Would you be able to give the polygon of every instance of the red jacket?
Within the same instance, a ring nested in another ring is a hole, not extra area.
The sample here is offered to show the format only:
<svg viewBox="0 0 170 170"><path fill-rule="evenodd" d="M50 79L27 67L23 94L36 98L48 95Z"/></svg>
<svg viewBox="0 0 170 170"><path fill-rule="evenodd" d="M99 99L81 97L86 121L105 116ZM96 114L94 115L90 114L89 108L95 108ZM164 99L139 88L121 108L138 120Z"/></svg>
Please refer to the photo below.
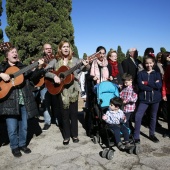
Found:
<svg viewBox="0 0 170 170"><path fill-rule="evenodd" d="M165 98L166 94L170 94L170 65L167 65L165 71L163 79L162 94L163 98L164 96Z"/></svg>

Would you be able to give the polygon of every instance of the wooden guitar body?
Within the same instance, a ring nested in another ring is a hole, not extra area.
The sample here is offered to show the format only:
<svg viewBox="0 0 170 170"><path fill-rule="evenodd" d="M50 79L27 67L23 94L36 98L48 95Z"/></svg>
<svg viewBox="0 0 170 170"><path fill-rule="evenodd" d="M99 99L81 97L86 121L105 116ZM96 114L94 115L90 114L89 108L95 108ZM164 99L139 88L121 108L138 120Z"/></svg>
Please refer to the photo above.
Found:
<svg viewBox="0 0 170 170"><path fill-rule="evenodd" d="M45 84L50 94L54 95L60 93L63 89L65 85L71 84L71 83L74 79L74 75L72 74L67 75L64 73L68 71L67 70L71 69L70 68L66 66L62 66L56 71L52 71L52 73L53 73L59 77L60 77L61 81L61 83L60 84L54 83L54 80L49 78L45 78Z"/></svg>
<svg viewBox="0 0 170 170"><path fill-rule="evenodd" d="M0 99L4 98L9 92L10 91L12 87L20 85L24 80L24 78L23 74L22 74L18 76L10 79L10 81L6 82L5 83L2 79L0 82ZM5 73L10 75L12 78L12 75L16 72L20 70L18 67L14 66L10 67L6 70L6 71Z"/></svg>
<svg viewBox="0 0 170 170"><path fill-rule="evenodd" d="M44 84L45 78L43 77L39 79L38 83L36 83L35 87L40 87Z"/></svg>

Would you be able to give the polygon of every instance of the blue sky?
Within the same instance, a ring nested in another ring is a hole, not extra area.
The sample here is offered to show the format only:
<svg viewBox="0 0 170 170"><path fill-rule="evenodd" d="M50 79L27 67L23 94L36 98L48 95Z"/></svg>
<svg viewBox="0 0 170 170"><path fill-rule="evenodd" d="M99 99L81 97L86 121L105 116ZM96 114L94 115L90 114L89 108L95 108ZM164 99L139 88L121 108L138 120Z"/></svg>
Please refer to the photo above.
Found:
<svg viewBox="0 0 170 170"><path fill-rule="evenodd" d="M87 55L93 54L98 46L101 45L105 47L108 52L110 48L117 49L118 45L122 46L122 50L125 54L129 48L134 47L138 49L140 55L143 55L144 51L147 47L153 47L155 51L155 54L159 52L161 47L165 47L167 51L170 51L170 0L72 0L72 11L71 15L74 28L75 44L77 46L80 58L83 56L83 53L87 53ZM6 25L5 17L4 12L2 18L1 16L3 30ZM4 41L8 40L5 36Z"/></svg>
<svg viewBox="0 0 170 170"><path fill-rule="evenodd" d="M78 49L80 57L85 51L89 56L95 52L97 46L102 45L106 47L107 51L111 48L116 49L119 44L122 48L122 50L125 54L129 48L134 47L138 49L140 55L143 55L144 51L147 47L153 47L155 51L155 54L159 52L161 47L165 47L167 51L170 51L170 0L73 0L73 7L71 16L74 27L75 34L75 43Z"/></svg>

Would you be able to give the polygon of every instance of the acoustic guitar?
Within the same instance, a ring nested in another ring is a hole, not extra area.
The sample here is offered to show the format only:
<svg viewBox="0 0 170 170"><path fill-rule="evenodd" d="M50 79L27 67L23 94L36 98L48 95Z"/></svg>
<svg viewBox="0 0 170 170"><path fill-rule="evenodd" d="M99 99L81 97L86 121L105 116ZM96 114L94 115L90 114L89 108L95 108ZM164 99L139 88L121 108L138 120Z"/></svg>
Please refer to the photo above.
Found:
<svg viewBox="0 0 170 170"><path fill-rule="evenodd" d="M35 85L35 87L40 87L45 83L44 79L45 81L44 74L42 74L34 83ZM45 67L46 67L49 61L55 58L54 55L51 54L49 57L50 57L48 61L46 60L45 60L43 65L44 71L44 73L51 71L52 71L52 68L51 67L46 69Z"/></svg>
<svg viewBox="0 0 170 170"><path fill-rule="evenodd" d="M72 73L76 70L82 65L82 60L81 62L74 66L75 67L70 68L66 66L61 66L57 71L53 71L51 72L58 76L61 79L61 83L59 84L54 82L54 80L50 78L46 78L45 76L45 84L50 94L55 95L61 93L64 87L64 86L68 85L72 83L74 79L74 75ZM95 53L92 55L88 57L87 56L87 60L91 61L98 58L99 56L100 51L96 53Z"/></svg>
<svg viewBox="0 0 170 170"><path fill-rule="evenodd" d="M38 61L35 61L34 63L20 70L18 67L14 66L9 67L5 72L7 74L12 78L10 80L6 82L2 80L0 80L0 99L2 99L7 96L10 91L13 88L11 87L15 87L23 83L24 79L24 77L23 73L27 72L27 71L32 69L38 66ZM44 57L44 60L50 60L51 58L51 56L48 56Z"/></svg>
<svg viewBox="0 0 170 170"><path fill-rule="evenodd" d="M45 82L44 74L42 74L39 79L35 80L37 81L35 83L34 81L35 87L41 87ZM44 67L44 73L48 72L54 70L50 68L46 69Z"/></svg>

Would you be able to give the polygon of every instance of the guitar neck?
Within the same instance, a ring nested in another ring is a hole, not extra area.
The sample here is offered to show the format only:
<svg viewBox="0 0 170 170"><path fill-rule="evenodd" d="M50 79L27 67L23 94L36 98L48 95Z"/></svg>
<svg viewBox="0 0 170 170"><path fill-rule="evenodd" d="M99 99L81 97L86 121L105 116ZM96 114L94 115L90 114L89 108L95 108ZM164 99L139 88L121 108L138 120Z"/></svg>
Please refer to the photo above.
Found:
<svg viewBox="0 0 170 170"><path fill-rule="evenodd" d="M13 76L14 78L28 71L29 70L30 70L36 67L37 65L38 67L38 61L37 61L32 64L26 67L25 67L22 69L13 74Z"/></svg>
<svg viewBox="0 0 170 170"><path fill-rule="evenodd" d="M65 76L69 76L67 75L71 74L82 65L82 60L81 62L73 67L66 71L65 71L64 75L65 73Z"/></svg>

